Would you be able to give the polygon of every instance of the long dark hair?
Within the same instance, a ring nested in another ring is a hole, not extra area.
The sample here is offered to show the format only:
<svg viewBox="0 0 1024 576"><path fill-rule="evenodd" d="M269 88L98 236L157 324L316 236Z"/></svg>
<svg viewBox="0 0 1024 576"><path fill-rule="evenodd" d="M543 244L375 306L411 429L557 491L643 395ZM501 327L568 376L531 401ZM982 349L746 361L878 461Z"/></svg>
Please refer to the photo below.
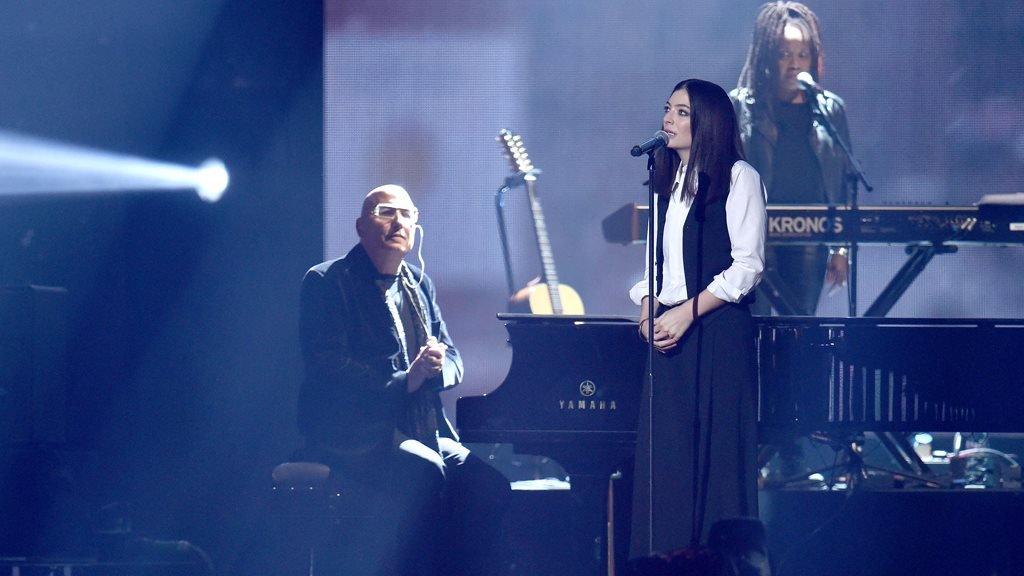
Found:
<svg viewBox="0 0 1024 576"><path fill-rule="evenodd" d="M727 196L730 188L732 167L735 162L744 158L733 105L724 89L716 84L698 79L688 79L677 84L672 91L686 90L690 101L691 150L682 185L685 194L695 195L698 172L705 172L709 178L709 190L703 201L709 204ZM674 150L663 148L655 152L655 189L658 194L669 197L672 193L672 188L681 160Z"/></svg>
<svg viewBox="0 0 1024 576"><path fill-rule="evenodd" d="M755 98L755 106L759 108L760 113L774 121L774 106L778 72L778 58L785 27L790 24L800 29L810 44L812 63L810 73L816 81L820 81L824 68L824 51L819 30L819 23L815 13L802 3L791 1L768 2L762 6L757 18L750 47L738 81L738 88L744 89Z"/></svg>

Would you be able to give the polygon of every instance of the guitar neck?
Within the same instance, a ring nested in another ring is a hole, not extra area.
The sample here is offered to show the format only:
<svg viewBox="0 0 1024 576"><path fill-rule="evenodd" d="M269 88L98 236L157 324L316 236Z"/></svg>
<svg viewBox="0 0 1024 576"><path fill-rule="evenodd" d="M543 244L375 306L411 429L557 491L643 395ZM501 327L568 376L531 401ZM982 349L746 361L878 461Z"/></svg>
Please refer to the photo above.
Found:
<svg viewBox="0 0 1024 576"><path fill-rule="evenodd" d="M551 301L553 313L557 315L564 314L559 289L559 283L541 206L535 190L535 180L529 178L526 183L532 216L542 265L543 275Z"/></svg>

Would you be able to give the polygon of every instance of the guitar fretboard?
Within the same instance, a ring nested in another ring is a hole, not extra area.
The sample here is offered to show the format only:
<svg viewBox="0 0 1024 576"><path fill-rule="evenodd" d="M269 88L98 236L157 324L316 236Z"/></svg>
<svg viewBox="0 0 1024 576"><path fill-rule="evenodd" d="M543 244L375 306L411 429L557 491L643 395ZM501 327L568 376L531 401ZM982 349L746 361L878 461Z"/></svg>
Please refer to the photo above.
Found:
<svg viewBox="0 0 1024 576"><path fill-rule="evenodd" d="M558 287L559 283L552 252L540 203L535 191L535 180L531 178L527 180L527 188L530 201L531 213L533 217L544 278L550 296L553 314L560 315L564 312Z"/></svg>

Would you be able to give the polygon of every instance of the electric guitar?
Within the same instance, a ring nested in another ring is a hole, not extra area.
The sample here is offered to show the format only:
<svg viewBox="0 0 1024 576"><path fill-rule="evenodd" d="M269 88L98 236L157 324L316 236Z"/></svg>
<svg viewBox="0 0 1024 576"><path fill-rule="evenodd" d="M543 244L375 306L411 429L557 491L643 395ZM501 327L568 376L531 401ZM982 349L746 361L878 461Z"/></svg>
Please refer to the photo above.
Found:
<svg viewBox="0 0 1024 576"><path fill-rule="evenodd" d="M584 315L584 307L580 296L573 288L559 282L540 202L536 190L536 183L538 171L533 165L520 136L507 129L501 129L497 139L502 146L514 172L525 182L543 271L541 282L533 283L515 293L512 297L512 302L528 302L530 312L534 314L553 315Z"/></svg>

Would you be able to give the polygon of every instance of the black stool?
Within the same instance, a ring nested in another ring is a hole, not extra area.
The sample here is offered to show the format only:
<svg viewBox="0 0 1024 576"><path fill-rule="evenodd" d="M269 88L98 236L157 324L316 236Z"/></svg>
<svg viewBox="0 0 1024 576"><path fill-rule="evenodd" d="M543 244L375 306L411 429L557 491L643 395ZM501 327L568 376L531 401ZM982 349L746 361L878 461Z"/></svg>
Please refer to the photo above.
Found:
<svg viewBox="0 0 1024 576"><path fill-rule="evenodd" d="M347 482L323 463L296 461L279 464L272 472L273 486L272 509L279 542L284 545L277 561L283 574L309 576L332 575L360 576L389 572L385 567L387 548L367 527L380 520L374 512L377 502L357 487L357 482Z"/></svg>
<svg viewBox="0 0 1024 576"><path fill-rule="evenodd" d="M273 494L271 507L285 558L279 558L282 564L280 568L290 574L316 576L318 565L318 553L328 534L330 522L330 493L328 481L332 470L325 464L313 462L285 462L275 467L271 475L273 480Z"/></svg>

